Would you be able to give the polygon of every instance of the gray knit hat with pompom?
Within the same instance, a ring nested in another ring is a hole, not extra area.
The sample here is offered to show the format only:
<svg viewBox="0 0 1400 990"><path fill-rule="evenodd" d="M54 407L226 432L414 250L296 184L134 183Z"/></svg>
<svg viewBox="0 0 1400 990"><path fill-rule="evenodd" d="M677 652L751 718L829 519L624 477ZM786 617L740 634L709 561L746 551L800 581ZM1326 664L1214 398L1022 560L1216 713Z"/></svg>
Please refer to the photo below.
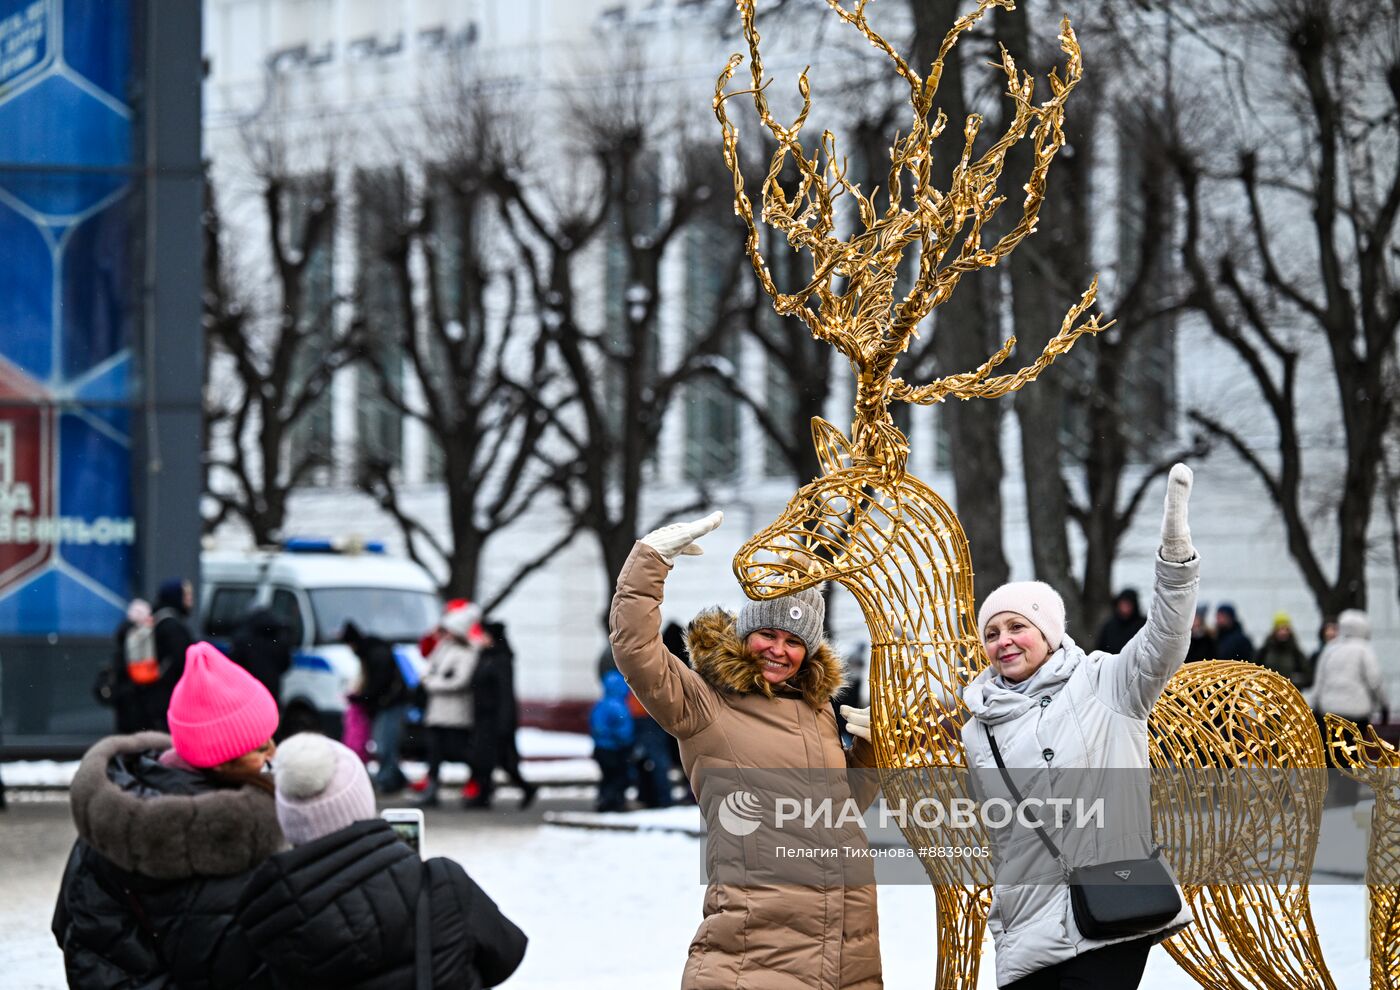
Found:
<svg viewBox="0 0 1400 990"><path fill-rule="evenodd" d="M764 601L749 601L740 612L737 621L737 633L741 640L756 630L765 628L778 629L791 633L802 640L810 653L824 642L825 601L819 585L794 594Z"/></svg>

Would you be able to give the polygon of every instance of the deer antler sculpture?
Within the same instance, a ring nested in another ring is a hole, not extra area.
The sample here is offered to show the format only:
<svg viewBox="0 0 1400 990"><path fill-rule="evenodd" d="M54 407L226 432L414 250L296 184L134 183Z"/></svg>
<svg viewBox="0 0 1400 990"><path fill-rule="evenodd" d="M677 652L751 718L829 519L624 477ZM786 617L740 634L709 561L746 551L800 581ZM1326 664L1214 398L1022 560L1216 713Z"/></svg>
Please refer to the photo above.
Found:
<svg viewBox="0 0 1400 990"><path fill-rule="evenodd" d="M885 209L850 180L831 133L824 131L810 156L800 137L812 106L807 72L798 78L802 108L791 125L776 121L768 107L752 0L737 0L749 51L752 88L726 92L744 56L734 55L718 78L714 102L754 271L779 313L794 315L849 359L857 380L851 437L820 418L813 422L813 439L824 474L798 491L779 519L749 540L734 557L735 573L750 598L773 598L833 579L848 589L859 604L871 635L870 680L875 748L887 796L945 798L967 793L956 777L966 767L959 728L967 716L960 693L987 662L977 630L968 542L956 515L936 493L906 472L908 444L888 413L891 401L932 404L947 398L996 398L1027 385L1080 337L1106 328L1097 316L1084 317L1096 299L1096 280L1064 317L1059 332L1035 360L1013 374L992 375L1011 353L1014 336L978 368L915 386L893 375L923 319L951 297L964 274L997 265L1035 228L1051 163L1063 144L1064 106L1083 73L1079 47L1067 20L1061 23L1059 42L1068 59L1063 75L1050 74L1051 98L1036 105L1033 82L1003 49L1001 62L1014 112L1005 132L977 155L982 117L968 116L948 190L933 187L933 142L948 124L941 111L929 121L944 63L960 37L992 8L1013 9L1013 0L984 0L951 27L926 75L916 73L866 21L867 0L826 4L886 56L909 87L912 118L908 132L892 142ZM1173 957L1205 987L1332 988L1312 928L1307 889L1295 866L1314 852L1322 797L1315 786L1290 780L1264 789L1280 812L1269 820L1294 830L1283 861L1257 889L1233 883L1187 887L1187 897L1200 924L1168 942ZM1254 665L1220 662L1179 673L1159 701L1151 720L1154 765L1197 767L1320 766L1320 741L1299 693L1284 680ZM991 895L985 861L923 858L938 905L938 989L973 990ZM777 143L762 189L762 219L813 260L811 280L790 294L776 287L764 257L738 154L739 134L726 113L727 100L749 94L761 122ZM1208 825L1219 838L1209 865L1236 880L1261 861L1259 837L1203 808L1186 813L1158 804L1159 828L1193 836ZM1019 223L989 246L983 232L1006 198L996 193L1011 145L1029 139L1034 154ZM968 846L968 832L908 823L901 828L915 848ZM917 244L919 265L913 286L901 300L895 292L900 259ZM842 197L855 206L852 224L837 222ZM790 197L779 178L790 164L798 175ZM1235 786L1262 807L1247 778Z"/></svg>
<svg viewBox="0 0 1400 990"><path fill-rule="evenodd" d="M1096 278L1035 362L1014 374L991 377L1015 347L1013 336L978 369L914 387L891 375L925 317L950 298L964 274L998 265L1036 226L1050 166L1064 142L1064 104L1083 74L1080 50L1067 18L1061 24L1060 45L1069 58L1064 77L1050 73L1051 99L1034 104L1035 81L1002 49L1001 62L1014 112L1005 132L978 157L973 151L984 120L974 113L964 123L962 152L946 192L933 186L933 143L948 124L943 112L929 120L946 59L960 37L992 8L1014 9L1013 0L982 0L948 32L926 76L922 77L867 23L864 0L847 10L838 0L826 0L828 6L887 56L909 87L912 112L909 133L896 137L891 149L885 210L877 208L878 189L867 195L850 179L831 132L825 130L809 158L800 138L812 105L807 72L798 77L803 108L790 126L775 120L768 106L752 0L737 0L748 48L752 89L727 94L726 89L744 57L734 54L718 78L713 105L723 131L725 160L733 176L736 208L748 228L747 251L758 279L780 314L799 316L817 339L830 343L850 361L858 376L853 437L857 457L890 466L903 463L908 444L892 423L887 407L892 400L931 405L951 395L961 398L1000 397L1029 383L1081 335L1105 329L1097 316L1078 322L1097 297ZM739 133L726 112L726 101L744 93L751 95L760 121L778 143L762 188L763 221L785 236L789 245L812 255L813 277L792 294L779 291L768 269L739 159ZM984 230L1006 200L996 192L1009 148L1029 135L1035 149L1020 221L990 246L983 245ZM894 299L899 261L917 241L920 267L912 287L900 301ZM844 240L838 235L836 207L843 195L856 205L858 232ZM790 198L779 180L789 163L797 170L799 184Z"/></svg>

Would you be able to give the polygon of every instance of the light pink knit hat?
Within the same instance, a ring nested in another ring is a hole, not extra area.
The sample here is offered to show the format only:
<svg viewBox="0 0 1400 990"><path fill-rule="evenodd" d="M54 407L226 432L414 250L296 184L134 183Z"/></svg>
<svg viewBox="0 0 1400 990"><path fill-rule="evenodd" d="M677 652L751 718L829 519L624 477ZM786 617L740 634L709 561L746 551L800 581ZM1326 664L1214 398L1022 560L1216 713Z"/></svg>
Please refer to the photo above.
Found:
<svg viewBox="0 0 1400 990"><path fill-rule="evenodd" d="M376 804L370 779L360 759L347 746L316 733L300 733L287 739L277 751L275 775L277 815L285 837L294 846L305 844L344 828L355 822L376 818Z"/></svg>
<svg viewBox="0 0 1400 990"><path fill-rule="evenodd" d="M172 693L167 716L173 747L178 755L192 766L203 768L213 767L257 749L273 736L279 721L277 702L259 681L207 642L198 642L188 647L184 671Z"/></svg>
<svg viewBox="0 0 1400 990"><path fill-rule="evenodd" d="M988 621L1001 612L1011 612L1021 615L1042 632L1052 652L1061 646L1066 630L1066 617L1063 599L1050 585L1039 581L1024 581L1004 584L988 595L978 613L978 633L984 639Z"/></svg>

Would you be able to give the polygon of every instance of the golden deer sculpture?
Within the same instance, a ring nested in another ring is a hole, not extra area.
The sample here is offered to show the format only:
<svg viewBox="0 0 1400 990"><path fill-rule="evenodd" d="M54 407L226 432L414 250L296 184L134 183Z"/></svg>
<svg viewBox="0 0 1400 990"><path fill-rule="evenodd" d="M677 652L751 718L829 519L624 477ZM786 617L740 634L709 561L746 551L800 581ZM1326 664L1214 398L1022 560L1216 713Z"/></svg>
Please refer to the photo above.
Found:
<svg viewBox="0 0 1400 990"><path fill-rule="evenodd" d="M889 415L890 403L1000 397L1031 382L1080 336L1105 327L1088 312L1097 294L1095 282L1063 318L1059 332L1034 361L1012 374L991 374L1011 354L1013 336L978 369L914 386L894 376L895 365L926 316L949 298L964 274L998 265L1036 226L1049 167L1062 145L1064 104L1083 73L1079 47L1067 19L1061 23L1060 44L1067 58L1063 76L1050 74L1051 98L1036 105L1033 82L1003 49L1001 62L1014 112L1004 133L975 155L982 119L974 114L963 123L961 154L946 191L933 187L932 144L948 123L942 112L930 119L945 60L961 36L993 7L1012 9L1012 0L984 0L952 26L926 74L913 70L866 21L866 0L825 2L883 53L909 87L912 116L908 132L894 140L884 210L848 178L831 133L825 131L810 157L800 140L812 104L807 74L797 81L803 107L792 124L779 123L768 108L752 0L737 0L749 53L751 89L725 91L744 56L733 56L717 81L714 103L754 272L779 313L796 315L849 360L857 380L851 437L823 420L814 420L813 439L824 474L798 491L781 517L745 544L734 559L735 572L749 597L770 599L830 580L847 587L861 608L872 641L870 676L875 747L887 796L922 797L960 791L956 772L966 766L959 733L966 714L960 693L986 662L975 621L973 577L965 532L944 499L906 472L908 443ZM1160 833L1181 855L1210 856L1196 876L1269 877L1274 883L1193 885L1185 889L1198 923L1168 944L1169 951L1205 988L1332 988L1314 936L1301 860L1311 865L1322 795L1313 778L1270 777L1262 784L1242 775L1205 792L1184 786L1154 807ZM1216 662L1194 666L1174 678L1151 718L1153 766L1239 768L1321 767L1321 743L1303 699L1288 682L1252 664ZM990 893L986 863L923 858L938 903L938 990L971 990L976 985ZM776 146L762 190L762 220L812 259L812 279L790 293L779 290L769 273L738 155L739 132L727 115L727 100L747 94ZM1029 139L1034 155L1019 220L993 244L983 245L985 226L1006 199L996 192L1009 147ZM910 819L902 829L913 847L969 845L968 832L923 828ZM900 259L917 243L919 264L910 291L895 298ZM1244 805L1271 815L1272 828L1252 835L1253 820L1230 809ZM843 196L854 207L853 232L842 239L836 211ZM778 180L788 167L796 171L796 190L790 197Z"/></svg>
<svg viewBox="0 0 1400 990"><path fill-rule="evenodd" d="M1374 727L1368 727L1364 734L1355 723L1328 713L1325 717L1327 741L1338 770L1360 783L1369 786L1375 793L1370 829L1366 880L1370 893L1370 953L1372 990L1400 990L1400 772L1400 750L1379 738Z"/></svg>

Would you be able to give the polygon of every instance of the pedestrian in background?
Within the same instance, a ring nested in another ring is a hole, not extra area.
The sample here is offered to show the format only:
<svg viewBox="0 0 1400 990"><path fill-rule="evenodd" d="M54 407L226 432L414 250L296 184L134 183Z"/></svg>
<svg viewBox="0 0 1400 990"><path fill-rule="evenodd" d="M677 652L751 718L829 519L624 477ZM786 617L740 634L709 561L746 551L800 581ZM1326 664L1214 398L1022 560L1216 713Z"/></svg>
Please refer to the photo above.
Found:
<svg viewBox="0 0 1400 990"><path fill-rule="evenodd" d="M1337 616L1327 615L1323 619L1319 627L1318 640L1318 645L1308 657L1308 670L1315 683L1315 678L1319 660L1322 653L1330 642L1335 639L1338 633Z"/></svg>
<svg viewBox="0 0 1400 990"><path fill-rule="evenodd" d="M380 638L363 632L352 622L347 622L342 632L342 639L359 658L361 670L361 691L352 699L364 708L371 718L371 734L377 766L374 783L381 794L391 795L403 790L407 783L398 761L404 718L410 698L392 645Z"/></svg>
<svg viewBox="0 0 1400 990"><path fill-rule="evenodd" d="M1146 619L1141 610L1138 593L1134 588L1124 588L1114 599L1111 615L1101 627L1096 638L1094 649L1100 651L1113 654L1119 653L1139 630L1144 626Z"/></svg>
<svg viewBox="0 0 1400 990"><path fill-rule="evenodd" d="M1363 729L1371 723L1373 715L1380 713L1382 723L1388 721L1388 698L1377 655L1370 641L1371 630L1367 614L1362 610L1348 609L1338 616L1338 636L1322 651L1314 681L1314 705L1320 721L1323 714L1332 713L1355 722Z"/></svg>
<svg viewBox="0 0 1400 990"><path fill-rule="evenodd" d="M159 671L151 694L143 696L149 716L149 728L167 731L166 714L175 686L182 677L187 653L194 640L189 621L193 607L193 589L190 581L180 578L171 578L162 583L158 590L152 622L154 652Z"/></svg>
<svg viewBox="0 0 1400 990"><path fill-rule="evenodd" d="M1202 605L1196 608L1193 618L1191 630L1191 638L1186 657L1186 663L1216 659L1216 639L1206 623L1207 608Z"/></svg>
<svg viewBox="0 0 1400 990"><path fill-rule="evenodd" d="M115 987L271 988L272 980L233 917L249 873L284 845L273 798L272 778L262 771L276 749L272 739L279 721L275 701L258 681L205 642L191 645L168 710L169 734L150 732L104 738L85 753L70 787L70 802L78 836L66 866L51 927L64 956L68 985L79 990L110 990Z"/></svg>
<svg viewBox="0 0 1400 990"><path fill-rule="evenodd" d="M155 658L152 611L146 600L136 598L129 603L124 617L114 633L114 647L109 664L100 671L95 687L95 694L100 702L113 708L116 734L121 735L160 728L162 721L158 688L159 668ZM153 678L139 673L144 683L138 684L133 677L133 671L153 671Z"/></svg>
<svg viewBox="0 0 1400 990"><path fill-rule="evenodd" d="M1374 715L1379 714L1381 725L1389 722L1388 697L1377 656L1370 642L1370 623L1365 611L1350 609L1340 613L1337 620L1338 634L1321 652L1315 674L1312 696L1315 715L1323 739L1327 765L1332 768L1338 767L1331 746L1327 744L1328 733L1324 715L1331 713L1352 721L1362 733L1370 725ZM1344 774L1330 775L1327 803L1351 805L1357 802L1360 791L1359 783Z"/></svg>
<svg viewBox="0 0 1400 990"><path fill-rule="evenodd" d="M1235 606L1223 602L1217 608L1215 615L1216 659L1250 661L1254 661L1254 649L1238 618Z"/></svg>
<svg viewBox="0 0 1400 990"><path fill-rule="evenodd" d="M503 623L496 621L483 622L484 642L471 683L474 723L472 749L473 778L478 784L477 792L467 799L474 806L489 807L494 793L494 771L499 766L522 793L520 806L522 810L530 806L538 789L522 777L516 735L518 724L518 705L514 685L514 654Z"/></svg>
<svg viewBox="0 0 1400 990"><path fill-rule="evenodd" d="M424 861L377 815L373 790L363 765L346 747L315 733L290 736L279 749L275 779L277 816L292 849L272 856L252 875L240 901L238 921L258 955L269 964L278 987L299 990L387 990L417 986L456 990L497 986L517 970L528 940L456 861L439 857Z"/></svg>
<svg viewBox="0 0 1400 990"><path fill-rule="evenodd" d="M280 704L282 679L291 666L295 644L291 642L292 631L287 623L269 608L259 608L246 613L233 632L230 654L230 658L254 676Z"/></svg>
<svg viewBox="0 0 1400 990"><path fill-rule="evenodd" d="M595 808L598 812L617 812L626 810L626 792L631 776L631 757L635 739L635 720L627 702L632 695L623 675L617 669L604 672L602 679L603 696L591 709L589 718L590 732L594 747L593 755L600 768L600 781Z"/></svg>
<svg viewBox="0 0 1400 990"><path fill-rule="evenodd" d="M471 736L475 713L471 685L485 640L480 609L473 603L465 602L447 610L438 622L439 637L429 656L422 682L427 698L423 720L427 729L428 785L418 802L426 807L438 804L439 780L442 763L447 760L470 762L474 759ZM483 785L481 766L472 766L472 779Z"/></svg>
<svg viewBox="0 0 1400 990"><path fill-rule="evenodd" d="M1256 655L1257 662L1289 679L1299 689L1310 687L1313 679L1306 658L1296 640L1290 617L1287 613L1279 612L1274 617L1270 633L1260 645Z"/></svg>

